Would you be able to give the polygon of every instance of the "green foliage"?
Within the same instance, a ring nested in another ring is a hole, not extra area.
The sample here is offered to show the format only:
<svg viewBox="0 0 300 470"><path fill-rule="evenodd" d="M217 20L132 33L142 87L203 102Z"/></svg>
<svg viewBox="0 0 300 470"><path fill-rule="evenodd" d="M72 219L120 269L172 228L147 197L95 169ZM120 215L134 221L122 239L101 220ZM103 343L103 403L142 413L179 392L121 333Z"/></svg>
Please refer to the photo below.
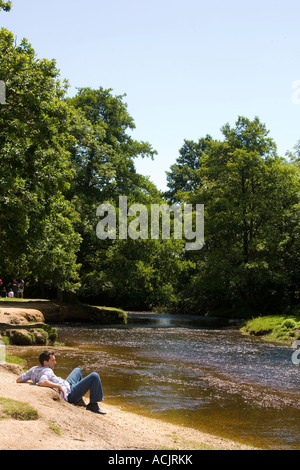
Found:
<svg viewBox="0 0 300 470"><path fill-rule="evenodd" d="M89 282L93 277L95 282L101 282L104 296L110 302L114 301L118 305L124 305L132 309L145 308L153 308L158 305L171 308L179 300L176 290L180 288L178 282L181 272L186 268L186 264L182 259L182 242L174 242L167 240L120 240L107 248L105 258L95 265L95 271L89 275Z"/></svg>
<svg viewBox="0 0 300 470"><path fill-rule="evenodd" d="M290 344L300 337L300 316L266 316L264 317L258 317L247 321L242 327L242 331L247 334L262 337L269 341L273 341L284 342Z"/></svg>
<svg viewBox="0 0 300 470"><path fill-rule="evenodd" d="M11 10L12 2L10 1L5 2L2 0L0 0L0 11L2 10L7 12Z"/></svg>
<svg viewBox="0 0 300 470"><path fill-rule="evenodd" d="M58 436L61 436L61 431L59 427L55 424L51 422L48 422L47 420L47 424L48 424L50 429Z"/></svg>
<svg viewBox="0 0 300 470"><path fill-rule="evenodd" d="M299 170L286 160L277 156L275 143L268 137L268 133L264 125L257 118L253 121L240 117L232 130L227 124L223 129L224 142L213 141L206 138L205 144L198 153L198 163L192 169L193 189L186 183L183 192L177 191L177 200L205 204L205 245L202 250L188 255L199 267L190 278L187 284L185 304L192 310L207 313L248 316L254 314L283 310L297 300L299 281ZM178 171L177 166L173 166L172 172L169 176L175 186Z"/></svg>
<svg viewBox="0 0 300 470"><path fill-rule="evenodd" d="M6 105L1 108L0 154L2 166L0 180L0 225L1 229L0 250L2 254L0 261L0 271L3 278L18 277L26 278L27 284L58 288L65 291L74 291L80 286L79 294L85 298L100 297L131 306L175 303L176 297L174 286L181 262L178 257L181 247L164 242L145 244L142 240L114 241L99 242L95 233L97 223L96 210L99 204L108 201L117 205L119 195L127 195L130 203L150 204L163 202L159 191L149 180L136 172L134 160L138 156L154 158L155 152L147 142L137 142L128 134L136 127L123 100L124 96L113 96L111 90L82 88L74 98L65 99L66 84L60 81L55 61L37 60L32 46L24 39L18 47L14 46L13 34L1 29L0 46L3 59L0 66L0 75L6 82L7 96Z"/></svg>
<svg viewBox="0 0 300 470"><path fill-rule="evenodd" d="M177 160L168 173L168 191L164 195L145 177L137 173L134 162L137 157L153 158L156 153L148 142L137 142L132 136L135 125L124 101L125 95L114 96L111 89L80 88L74 97L66 98L67 82L61 79L54 60L38 59L30 43L24 39L18 47L11 32L0 29L0 78L6 83L6 103L0 107L0 271L2 279L26 278L26 286L41 286L40 295L55 289L59 292L77 292L81 300L88 303L118 305L128 309L163 308L182 312L249 317L253 315L287 311L299 301L300 271L300 222L299 218L300 170L299 160L300 148L299 143L287 160L278 156L276 146L264 124L257 118L251 120L240 116L233 128L227 123L222 129L224 140L219 142L208 135L195 142L185 139ZM97 218L96 208L107 201L117 208L119 196L127 196L129 206L138 202L149 208L151 204L174 203L205 204L205 245L201 250L185 252L183 240L99 240L96 235ZM10 9L10 2L0 2L0 9ZM291 330L286 323L282 328Z"/></svg>
<svg viewBox="0 0 300 470"><path fill-rule="evenodd" d="M22 367L24 366L25 362L25 360L17 356L7 355L6 353L6 359L5 357L6 362L13 364L16 364L21 366ZM6 343L4 344L9 344L9 340L7 337L3 337L0 339ZM7 343L5 341L7 338Z"/></svg>
<svg viewBox="0 0 300 470"><path fill-rule="evenodd" d="M134 141L127 131L135 128L134 122L127 110L127 106L123 101L124 96L112 96L111 90L82 88L74 98L68 99L67 103L76 109L78 120L72 128L78 144L73 148L71 157L76 173L69 192L80 215L80 221L77 228L83 240L78 257L81 266L81 288L79 294L98 303L99 300L129 308L147 308L158 303L171 303L175 301L174 285L179 268L180 261L177 257L178 249L175 245L171 246L168 241L164 243L152 241L136 240L111 240L101 241L95 237L95 229L99 220L96 216L96 209L101 203L109 202L118 208L118 196L128 196L128 205L140 203L148 206L152 203L163 203L162 198L158 190L148 179L137 173L134 164L134 159L139 156L153 158L155 152L148 143Z"/></svg>
<svg viewBox="0 0 300 470"><path fill-rule="evenodd" d="M78 216L72 203L65 196L74 175L69 156L70 147L75 141L69 130L73 114L62 100L66 89L59 80L55 62L47 60L38 60L30 44L25 39L16 48L12 34L3 28L0 32L0 75L6 84L6 104L0 108L0 157L1 163L0 186L0 226L1 230L0 247L0 270L4 278L20 277L46 285L52 285L62 288L71 288L78 277L78 267L76 257L80 242L80 238L73 228Z"/></svg>
<svg viewBox="0 0 300 470"><path fill-rule="evenodd" d="M176 164L172 165L169 172L167 172L168 191L166 192L165 197L172 202L181 201L187 201L190 195L194 193L202 184L201 171L201 156L206 153L209 145L213 140L211 136L208 135L204 138L200 139L196 142L185 140L183 145L179 152L180 155L177 160Z"/></svg>
<svg viewBox="0 0 300 470"><path fill-rule="evenodd" d="M28 404L20 401L14 400L7 398L0 397L0 410L1 414L7 417L22 421L35 420L39 418L37 410L36 410Z"/></svg>
<svg viewBox="0 0 300 470"><path fill-rule="evenodd" d="M266 316L262 317L259 317L246 321L242 328L243 331L251 335L258 336L262 336L268 334L270 334L273 330L275 328L282 325L286 321L286 317L282 316Z"/></svg>

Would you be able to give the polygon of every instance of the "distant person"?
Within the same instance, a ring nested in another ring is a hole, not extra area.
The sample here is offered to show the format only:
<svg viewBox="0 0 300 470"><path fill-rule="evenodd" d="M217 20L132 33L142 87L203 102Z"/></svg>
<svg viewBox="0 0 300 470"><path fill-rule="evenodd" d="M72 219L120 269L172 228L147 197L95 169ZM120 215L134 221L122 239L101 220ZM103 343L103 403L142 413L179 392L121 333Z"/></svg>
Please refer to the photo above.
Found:
<svg viewBox="0 0 300 470"><path fill-rule="evenodd" d="M3 297L6 298L7 296L7 291L5 287L6 286L3 286L0 292L0 295L3 299Z"/></svg>
<svg viewBox="0 0 300 470"><path fill-rule="evenodd" d="M18 283L16 279L15 278L12 282L12 288L14 295L14 297L18 297Z"/></svg>
<svg viewBox="0 0 300 470"><path fill-rule="evenodd" d="M41 366L35 366L17 378L17 383L23 383L32 380L34 384L45 387L53 388L57 390L64 399L70 403L80 406L86 406L86 407L86 409L98 414L107 414L100 409L98 403L103 400L103 392L100 377L97 373L94 372L82 379L82 372L80 368L75 368L67 378L66 380L56 376L53 371L56 364L54 352L50 351L45 351L40 354L39 359ZM90 401L87 407L84 402L83 396L90 390Z"/></svg>
<svg viewBox="0 0 300 470"><path fill-rule="evenodd" d="M14 293L12 289L10 287L9 293L8 291L8 296L9 298L13 298L14 297Z"/></svg>
<svg viewBox="0 0 300 470"><path fill-rule="evenodd" d="M24 280L20 280L22 281L18 284L18 289L19 297L22 298L23 298L24 294L24 289L25 285Z"/></svg>

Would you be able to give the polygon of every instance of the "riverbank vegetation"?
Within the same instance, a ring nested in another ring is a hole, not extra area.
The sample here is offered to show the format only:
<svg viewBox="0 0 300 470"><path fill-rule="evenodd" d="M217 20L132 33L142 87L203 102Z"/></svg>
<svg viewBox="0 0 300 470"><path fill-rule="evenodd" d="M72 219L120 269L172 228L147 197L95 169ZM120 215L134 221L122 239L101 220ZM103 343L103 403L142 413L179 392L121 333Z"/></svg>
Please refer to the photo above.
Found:
<svg viewBox="0 0 300 470"><path fill-rule="evenodd" d="M129 114L123 96L114 96L112 89L80 88L74 97L67 96L68 84L60 76L54 60L38 59L30 43L25 38L18 45L12 32L0 29L0 78L6 84L6 102L0 106L0 276L6 284L15 278L26 279L26 296L79 300L88 304L113 306L128 309L157 309L175 312L248 318L259 315L286 314L299 303L300 230L299 215L300 173L300 147L299 143L287 156L280 156L265 124L257 117L252 120L240 116L233 127L226 123L222 129L223 141L200 135L197 141L185 140L168 174L168 191L162 194L148 178L137 173L134 162L137 157L154 158L156 154L150 143L134 140L134 120ZM118 208L119 196L127 196L129 205L136 203L148 207L152 204L205 204L205 245L200 251L184 251L185 240L151 240L134 239L99 240L96 235L97 207L106 201Z"/></svg>
<svg viewBox="0 0 300 470"><path fill-rule="evenodd" d="M246 334L257 336L269 341L275 341L289 344L300 339L300 314L297 315L283 316L278 315L274 316L257 317L247 321L245 323L241 328L241 331Z"/></svg>

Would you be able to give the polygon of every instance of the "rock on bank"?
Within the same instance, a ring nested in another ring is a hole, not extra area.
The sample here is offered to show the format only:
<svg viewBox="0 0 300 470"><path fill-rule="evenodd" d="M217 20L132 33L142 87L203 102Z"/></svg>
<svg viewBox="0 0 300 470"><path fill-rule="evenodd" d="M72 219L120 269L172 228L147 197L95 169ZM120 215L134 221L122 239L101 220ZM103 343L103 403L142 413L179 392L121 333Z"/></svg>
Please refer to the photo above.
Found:
<svg viewBox="0 0 300 470"><path fill-rule="evenodd" d="M127 321L127 315L123 310L115 308L92 306L84 304L72 304L60 303L44 300L25 300L16 302L10 301L0 301L0 323L15 325L24 325L30 322L44 322L48 323L70 321L79 321L94 322L100 324L125 324Z"/></svg>
<svg viewBox="0 0 300 470"><path fill-rule="evenodd" d="M98 307L81 304L61 304L48 301L28 301L10 302L4 301L0 302L0 337L5 336L9 344L20 345L42 345L53 344L57 338L57 331L48 324L55 322L59 323L67 321L84 322L91 322L102 325L113 324L126 324L127 320L127 314L120 309L103 307Z"/></svg>

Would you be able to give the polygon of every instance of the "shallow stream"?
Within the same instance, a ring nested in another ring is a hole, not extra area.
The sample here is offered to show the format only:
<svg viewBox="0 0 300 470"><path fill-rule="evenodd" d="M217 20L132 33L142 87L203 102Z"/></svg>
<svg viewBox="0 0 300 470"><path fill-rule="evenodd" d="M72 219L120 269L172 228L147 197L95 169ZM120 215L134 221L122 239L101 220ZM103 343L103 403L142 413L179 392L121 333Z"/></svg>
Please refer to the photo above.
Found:
<svg viewBox="0 0 300 470"><path fill-rule="evenodd" d="M100 374L106 403L118 404L129 410L197 429L264 449L300 449L300 412L299 367L292 363L293 349L244 336L237 330L196 327L190 324L171 323L168 315L149 317L150 324L138 324L138 316L132 325L116 327L101 327L77 325L58 325L59 339L67 346L56 352L57 363L56 374L65 378L73 367L81 366L85 374L96 370ZM22 354L26 358L28 368L37 363L37 348L26 348Z"/></svg>

